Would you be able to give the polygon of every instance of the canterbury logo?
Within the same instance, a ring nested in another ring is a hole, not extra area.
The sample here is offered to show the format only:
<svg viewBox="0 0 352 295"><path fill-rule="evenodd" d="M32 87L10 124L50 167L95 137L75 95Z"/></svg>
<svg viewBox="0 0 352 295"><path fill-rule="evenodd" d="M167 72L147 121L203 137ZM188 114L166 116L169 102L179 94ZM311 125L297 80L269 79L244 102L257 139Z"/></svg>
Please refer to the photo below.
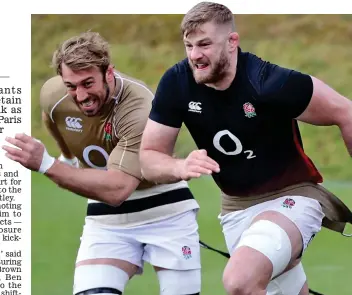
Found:
<svg viewBox="0 0 352 295"><path fill-rule="evenodd" d="M66 117L65 122L67 127L65 128L68 130L78 132L82 132L82 126L80 122L82 122L82 119L80 118L70 117Z"/></svg>
<svg viewBox="0 0 352 295"><path fill-rule="evenodd" d="M188 111L192 112L201 113L202 109L201 107L201 103L199 102L195 102L191 101L188 105L189 106L189 110Z"/></svg>

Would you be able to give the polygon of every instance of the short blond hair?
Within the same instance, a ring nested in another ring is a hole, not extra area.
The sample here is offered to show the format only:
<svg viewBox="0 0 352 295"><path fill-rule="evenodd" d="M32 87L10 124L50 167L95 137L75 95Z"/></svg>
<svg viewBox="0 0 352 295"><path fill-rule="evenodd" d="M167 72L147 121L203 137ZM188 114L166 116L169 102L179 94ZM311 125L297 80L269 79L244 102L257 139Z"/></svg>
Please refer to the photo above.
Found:
<svg viewBox="0 0 352 295"><path fill-rule="evenodd" d="M62 65L63 63L73 70L84 70L97 65L104 75L110 63L109 43L96 32L86 32L76 36L75 36L63 42L53 54L52 65L58 74L62 76Z"/></svg>
<svg viewBox="0 0 352 295"><path fill-rule="evenodd" d="M233 31L235 30L234 17L230 9L223 5L218 3L210 2L200 2L188 11L184 17L181 23L181 31L184 36L184 34L188 35L190 33L195 31L200 26L205 23L212 22L217 23L215 24L223 25L227 24L232 26Z"/></svg>

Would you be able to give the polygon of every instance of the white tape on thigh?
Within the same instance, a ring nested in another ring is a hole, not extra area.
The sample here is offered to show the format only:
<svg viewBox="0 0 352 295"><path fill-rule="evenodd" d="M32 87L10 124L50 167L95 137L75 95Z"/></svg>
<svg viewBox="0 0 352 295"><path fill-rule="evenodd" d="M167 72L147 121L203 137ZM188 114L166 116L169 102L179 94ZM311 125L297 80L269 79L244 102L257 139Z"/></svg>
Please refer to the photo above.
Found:
<svg viewBox="0 0 352 295"><path fill-rule="evenodd" d="M185 294L183 295L191 294L200 293L201 289L201 269L194 269L192 270L161 270L157 272L157 274L160 286L160 295L176 295Z"/></svg>
<svg viewBox="0 0 352 295"><path fill-rule="evenodd" d="M280 294L287 295L298 295L300 292L306 281L306 275L303 268L302 263L300 263L288 271L279 276L275 279L270 282L267 288L268 295L276 295Z"/></svg>
<svg viewBox="0 0 352 295"><path fill-rule="evenodd" d="M111 288L116 289L123 292L126 285L129 279L128 274L124 271L114 266L109 265L97 264L91 264L89 265L85 265L79 266L75 269L74 282L73 294L75 294L87 290L95 288Z"/></svg>
<svg viewBox="0 0 352 295"><path fill-rule="evenodd" d="M247 246L252 248L260 252L266 256L272 263L273 267L273 272L271 277L277 276L279 274L286 268L291 258L291 253L292 249L290 240L287 234L281 227L274 223L270 221L266 220L259 220L252 224L247 230L243 232L240 241L236 247L237 248L241 246Z"/></svg>

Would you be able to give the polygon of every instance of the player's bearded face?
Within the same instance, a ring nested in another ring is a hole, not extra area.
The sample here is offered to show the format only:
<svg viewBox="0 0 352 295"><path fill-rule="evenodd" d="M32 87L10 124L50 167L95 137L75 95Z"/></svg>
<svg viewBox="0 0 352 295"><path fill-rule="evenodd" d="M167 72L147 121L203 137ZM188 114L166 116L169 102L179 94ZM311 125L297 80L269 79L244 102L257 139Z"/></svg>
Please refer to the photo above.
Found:
<svg viewBox="0 0 352 295"><path fill-rule="evenodd" d="M214 56L208 57L204 55L202 58L195 60L189 60L190 65L193 72L193 76L198 84L215 83L219 82L226 76L227 70L229 67L229 61L227 56L225 50L222 50L218 56Z"/></svg>
<svg viewBox="0 0 352 295"><path fill-rule="evenodd" d="M225 36L217 31L217 26L211 23L206 23L187 35L184 36L184 41L189 64L192 70L196 82L200 84L215 83L219 82L225 77L230 66L230 56L228 55L226 34Z"/></svg>
<svg viewBox="0 0 352 295"><path fill-rule="evenodd" d="M96 115L106 102L109 95L109 87L104 75L98 68L94 67L84 70L74 71L72 70L64 64L62 66L62 74L63 80L66 85L68 92L73 98L77 105L83 113L87 116L92 116Z"/></svg>

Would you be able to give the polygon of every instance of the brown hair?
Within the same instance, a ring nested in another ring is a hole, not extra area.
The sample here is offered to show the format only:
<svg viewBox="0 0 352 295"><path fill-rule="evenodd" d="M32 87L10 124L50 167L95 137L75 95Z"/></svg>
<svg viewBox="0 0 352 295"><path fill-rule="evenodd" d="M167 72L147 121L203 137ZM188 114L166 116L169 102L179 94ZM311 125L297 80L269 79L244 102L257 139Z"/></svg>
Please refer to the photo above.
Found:
<svg viewBox="0 0 352 295"><path fill-rule="evenodd" d="M76 36L75 36L63 42L55 52L53 53L52 64L58 74L62 75L62 69L61 67L63 63L73 70L82 70L87 69L93 66L98 66L104 75L110 63L109 45L105 39L101 37L99 33L93 32L86 32Z"/></svg>
<svg viewBox="0 0 352 295"><path fill-rule="evenodd" d="M188 11L184 17L181 24L181 30L183 35L185 34L187 35L197 29L201 25L212 21L216 23L221 25L223 24L227 24L231 25L233 30L235 29L234 22L234 17L230 9L223 5L218 3L210 2L200 2Z"/></svg>

